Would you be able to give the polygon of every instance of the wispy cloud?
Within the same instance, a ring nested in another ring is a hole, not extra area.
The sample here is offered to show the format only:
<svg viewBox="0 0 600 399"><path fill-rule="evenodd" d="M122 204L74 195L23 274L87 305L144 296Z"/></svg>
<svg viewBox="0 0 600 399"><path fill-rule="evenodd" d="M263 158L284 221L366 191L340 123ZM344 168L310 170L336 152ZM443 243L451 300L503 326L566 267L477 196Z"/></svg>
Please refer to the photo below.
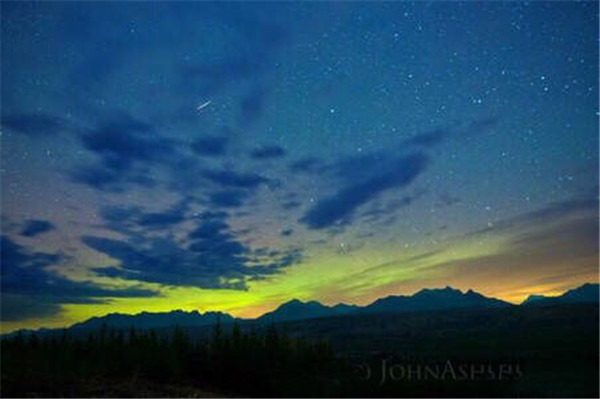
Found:
<svg viewBox="0 0 600 399"><path fill-rule="evenodd" d="M28 220L22 230L20 235L27 237L33 237L57 229L54 225L48 221L44 220Z"/></svg>
<svg viewBox="0 0 600 399"><path fill-rule="evenodd" d="M244 244L231 230L226 220L227 214L223 212L206 212L197 217L194 229L187 234L184 240L179 240L169 233L158 236L149 234L148 227L142 223L148 215L127 216L122 225L115 224L115 219L120 213L112 210L103 214L113 229L128 236L122 240L93 236L83 236L82 241L85 245L118 261L119 267L98 267L93 270L100 276L121 278L165 285L220 289L230 289L243 290L247 289L247 282L280 273L282 269L300 260L302 254L296 250L282 252L269 250L267 257ZM162 218L158 213L153 214L155 219L168 219L172 212L166 212Z"/></svg>
<svg viewBox="0 0 600 399"><path fill-rule="evenodd" d="M51 270L50 266L55 266L65 260L65 255L34 252L16 243L7 236L1 236L2 285L2 321L16 321L36 317L47 317L57 314L61 309L61 305L66 304L97 303L105 302L108 298L125 297L145 297L158 295L156 291L134 288L114 289L89 281L73 281Z"/></svg>

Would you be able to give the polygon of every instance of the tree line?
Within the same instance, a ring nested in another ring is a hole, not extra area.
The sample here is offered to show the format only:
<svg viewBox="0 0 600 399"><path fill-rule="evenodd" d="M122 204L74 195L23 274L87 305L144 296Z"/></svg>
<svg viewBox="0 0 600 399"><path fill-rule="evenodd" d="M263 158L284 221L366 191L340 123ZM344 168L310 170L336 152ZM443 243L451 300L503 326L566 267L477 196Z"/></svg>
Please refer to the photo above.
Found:
<svg viewBox="0 0 600 399"><path fill-rule="evenodd" d="M40 337L33 333L27 336L19 334L3 339L1 344L2 372L1 394L5 397L14 396L144 396L144 390L149 390L151 396L170 396L163 392L152 391L153 387L191 387L189 394L195 396L194 389L219 394L237 396L340 396L341 379L350 371L347 364L335 356L327 341L304 339L283 334L273 326L258 331L251 329L244 332L237 324L225 328L218 322L208 337L192 339L184 329L177 327L164 331L109 328L105 325L85 336L71 334L67 329L60 334ZM119 386L127 386L127 392L114 391ZM176 391L174 396L185 396Z"/></svg>

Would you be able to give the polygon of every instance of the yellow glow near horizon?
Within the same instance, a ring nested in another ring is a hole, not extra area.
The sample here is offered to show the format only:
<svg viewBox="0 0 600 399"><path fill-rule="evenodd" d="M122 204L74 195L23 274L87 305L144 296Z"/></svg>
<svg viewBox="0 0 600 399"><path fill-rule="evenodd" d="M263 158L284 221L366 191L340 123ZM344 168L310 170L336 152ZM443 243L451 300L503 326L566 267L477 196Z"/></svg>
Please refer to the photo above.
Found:
<svg viewBox="0 0 600 399"><path fill-rule="evenodd" d="M502 270L492 271L482 268L462 270L465 264L477 263L505 251L506 237L498 235L484 240L461 239L441 244L435 248L422 247L410 250L400 249L396 246L371 245L354 252L342 251L334 252L321 250L310 253L302 264L291 266L283 273L270 278L249 283L249 289L245 291L221 289L203 289L187 287L161 287L155 284L136 283L138 287L160 288L162 296L142 298L113 298L108 303L92 304L64 305L60 314L52 318L2 323L2 333L22 328L38 328L42 326L52 328L65 327L92 317L113 313L135 314L142 312L166 312L178 309L186 311L222 311L241 318L254 318L274 309L280 304L292 299L317 300L327 305L342 303L365 305L381 297L392 295L409 295L423 288L438 288L448 285L464 290L471 288L485 295L518 304L530 294L559 295L568 289L586 282L598 280L594 272L586 273L559 283L533 283L537 277L533 274L524 276L523 284L515 284L511 279L512 274L501 275ZM97 277L96 282L118 284L130 286L132 282ZM583 264L597 262L597 258L578 260Z"/></svg>

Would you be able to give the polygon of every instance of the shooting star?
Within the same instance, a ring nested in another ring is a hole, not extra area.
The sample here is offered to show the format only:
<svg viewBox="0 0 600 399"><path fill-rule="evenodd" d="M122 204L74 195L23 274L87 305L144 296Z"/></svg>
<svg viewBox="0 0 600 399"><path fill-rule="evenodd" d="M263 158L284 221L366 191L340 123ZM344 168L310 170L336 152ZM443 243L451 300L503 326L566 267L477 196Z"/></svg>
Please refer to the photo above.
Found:
<svg viewBox="0 0 600 399"><path fill-rule="evenodd" d="M197 111L199 111L208 106L211 102L211 100L209 100L197 106Z"/></svg>

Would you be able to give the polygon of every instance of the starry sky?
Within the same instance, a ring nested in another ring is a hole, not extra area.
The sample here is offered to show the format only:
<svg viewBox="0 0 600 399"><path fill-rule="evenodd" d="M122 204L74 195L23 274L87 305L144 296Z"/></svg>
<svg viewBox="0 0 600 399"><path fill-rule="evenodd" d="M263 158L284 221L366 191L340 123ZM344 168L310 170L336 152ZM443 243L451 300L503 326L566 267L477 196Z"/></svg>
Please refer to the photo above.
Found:
<svg viewBox="0 0 600 399"><path fill-rule="evenodd" d="M2 2L1 138L2 260L1 268L2 332L18 328L57 327L111 312L219 310L241 317L255 317L290 299L366 304L385 295L411 294L424 287L456 286L517 303L530 294L556 294L598 278L598 2L342 2L284 3Z"/></svg>

